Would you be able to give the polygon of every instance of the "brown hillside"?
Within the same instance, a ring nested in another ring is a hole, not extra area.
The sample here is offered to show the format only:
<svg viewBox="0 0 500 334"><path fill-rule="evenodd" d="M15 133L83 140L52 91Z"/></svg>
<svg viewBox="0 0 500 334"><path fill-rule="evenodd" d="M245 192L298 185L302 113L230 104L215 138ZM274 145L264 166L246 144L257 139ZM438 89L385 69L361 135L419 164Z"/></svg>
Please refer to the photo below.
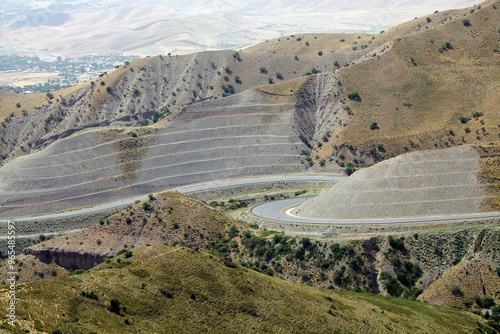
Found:
<svg viewBox="0 0 500 334"><path fill-rule="evenodd" d="M43 105L45 96L40 94L42 106L28 117L17 116L21 111L16 111L14 119L1 123L0 136L5 139L0 142L0 154L7 155L11 158L38 150L59 139L86 128L108 126L138 126L145 120L151 124L167 116L170 112L175 113L193 103L222 98L232 91L224 92L231 85L236 93L244 92L257 86L269 84L271 78L274 84L301 77L315 68L317 71L326 72L334 70L334 60L341 63L354 61L367 52L361 50L335 54L326 53L322 56L314 55L302 55L297 59L292 55L288 55L234 52L228 51L203 52L182 56L161 56L144 58L129 63L82 86L73 88L73 93L65 95L67 91L53 92L54 98ZM19 101L12 101L14 106Z"/></svg>
<svg viewBox="0 0 500 334"><path fill-rule="evenodd" d="M500 4L495 5L484 3L481 9L469 14L469 10L454 12L439 24L402 37L395 40L391 49L382 55L365 62L340 70L339 74L346 93L359 92L360 100L348 101L353 113L339 139L339 144L350 145L365 152L378 143L383 143L388 153L400 153L406 150L444 147L461 143L486 143L498 140L497 132L500 121L500 110L494 101L498 100L500 85L498 78L500 74L500 53L493 51L500 46L499 22L500 16ZM371 130L369 125L376 121L378 128ZM471 24L466 26L463 22L466 18ZM464 122L459 121L461 116L465 117Z"/></svg>
<svg viewBox="0 0 500 334"><path fill-rule="evenodd" d="M468 261L454 267L429 286L417 299L421 301L446 306L453 304L461 306L471 305L475 305L476 296L482 299L486 297L491 297L498 303L500 300L500 277L487 266L482 263L475 261Z"/></svg>
<svg viewBox="0 0 500 334"><path fill-rule="evenodd" d="M48 99L46 94L24 94L11 92L6 90L0 89L0 121L5 121L5 117L9 116L12 112L16 116L22 115L22 110L28 112L41 107L47 103ZM85 84L81 84L72 87L60 90L53 95L57 94L57 96L65 96L78 89L86 85ZM21 106L17 107L18 102Z"/></svg>
<svg viewBox="0 0 500 334"><path fill-rule="evenodd" d="M16 258L17 263L16 264L17 279L16 280L18 283L31 282L42 280L53 279L59 276L63 276L69 274L68 270L60 266L53 262L49 263L45 263L38 260L35 256L31 255L19 254ZM0 269L0 280L4 285L9 276L4 273L10 272L8 263L5 260Z"/></svg>
<svg viewBox="0 0 500 334"><path fill-rule="evenodd" d="M195 247L208 248L210 240L215 239L225 231L230 220L201 202L175 192L166 192L146 201L131 206L101 221L97 224L84 230L58 237L25 249L24 253L34 255L43 262L47 263L54 262L66 268L80 268L87 269L102 261L106 257L114 257L121 249L131 249L157 243L171 242L177 242L191 245Z"/></svg>
<svg viewBox="0 0 500 334"><path fill-rule="evenodd" d="M270 53L294 55L309 54L316 54L322 50L324 54L353 48L351 46L360 46L364 44L372 44L372 35L363 33L358 34L354 33L304 33L272 39L267 41L244 49L245 52L260 53Z"/></svg>

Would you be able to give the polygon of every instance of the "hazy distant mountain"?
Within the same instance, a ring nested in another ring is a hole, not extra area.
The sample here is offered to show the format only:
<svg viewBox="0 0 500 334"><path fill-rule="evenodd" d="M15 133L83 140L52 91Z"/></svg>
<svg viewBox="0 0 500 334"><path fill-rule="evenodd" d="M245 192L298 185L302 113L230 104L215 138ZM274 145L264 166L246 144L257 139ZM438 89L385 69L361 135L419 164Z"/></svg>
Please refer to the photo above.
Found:
<svg viewBox="0 0 500 334"><path fill-rule="evenodd" d="M376 32L436 10L464 7L474 4L473 0L453 0L437 3L433 1L392 1L386 0L328 1L266 0L231 2L219 0L175 1L145 0L141 1L95 0L68 1L64 0L41 1L22 0L18 1L5 1L0 4L1 40L0 45L5 53L35 52L71 56L86 54L115 53L125 53L143 55L164 54L170 52L182 54L195 51L226 48L240 48L283 35L304 32L346 32L353 31Z"/></svg>

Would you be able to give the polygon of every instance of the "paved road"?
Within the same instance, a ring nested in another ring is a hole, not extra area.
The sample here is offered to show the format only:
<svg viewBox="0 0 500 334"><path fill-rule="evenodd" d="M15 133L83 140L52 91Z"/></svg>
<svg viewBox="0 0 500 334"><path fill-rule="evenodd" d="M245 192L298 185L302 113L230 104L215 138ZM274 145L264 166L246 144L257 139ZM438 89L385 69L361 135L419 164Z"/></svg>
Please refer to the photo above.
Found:
<svg viewBox="0 0 500 334"><path fill-rule="evenodd" d="M422 217L418 218L381 219L355 220L344 220L334 221L303 218L289 214L289 209L298 205L314 197L301 197L299 198L288 199L269 202L258 205L251 209L252 214L259 217L270 220L292 223L311 224L341 225L370 224L416 223L423 222L449 221L454 220L466 220L486 218L496 218L500 217L500 212L474 214L451 216Z"/></svg>
<svg viewBox="0 0 500 334"><path fill-rule="evenodd" d="M171 191L178 191L181 193L185 194L228 187L239 186L262 183L286 182L317 181L338 182L346 177L342 176L328 175L290 175L288 176L275 176L257 177L217 181L192 185L171 189ZM140 200L141 201L147 199L146 195L143 196L135 197L112 203L76 210L44 215L25 217L12 218L11 221L29 221L53 219L68 217L104 211L127 206L135 203L135 201ZM0 223L5 223L9 220L1 219Z"/></svg>

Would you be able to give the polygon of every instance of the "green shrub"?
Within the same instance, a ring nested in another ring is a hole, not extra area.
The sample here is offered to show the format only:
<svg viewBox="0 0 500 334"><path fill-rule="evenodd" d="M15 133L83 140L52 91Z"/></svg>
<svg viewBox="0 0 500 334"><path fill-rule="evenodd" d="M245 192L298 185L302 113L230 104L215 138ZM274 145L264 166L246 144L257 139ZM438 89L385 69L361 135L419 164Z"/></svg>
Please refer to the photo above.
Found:
<svg viewBox="0 0 500 334"><path fill-rule="evenodd" d="M118 256L127 252L127 250L126 249L122 249L117 253L117 257Z"/></svg>
<svg viewBox="0 0 500 334"><path fill-rule="evenodd" d="M356 91L357 92L352 92L347 95L350 100L357 100L357 101L361 100L361 98L358 92Z"/></svg>
<svg viewBox="0 0 500 334"><path fill-rule="evenodd" d="M161 288L159 291L161 295L162 295L170 299L174 298L173 297L173 294L169 291L165 289Z"/></svg>
<svg viewBox="0 0 500 334"><path fill-rule="evenodd" d="M295 196L299 196L306 193L308 191L304 190L300 190L295 192Z"/></svg>
<svg viewBox="0 0 500 334"><path fill-rule="evenodd" d="M407 287L413 287L421 276L422 272L419 265L413 263L409 261L404 261L403 264L403 268L399 269L397 273L397 277L400 282Z"/></svg>
<svg viewBox="0 0 500 334"><path fill-rule="evenodd" d="M284 79L281 73L279 72L277 72L276 75L277 79L282 80Z"/></svg>
<svg viewBox="0 0 500 334"><path fill-rule="evenodd" d="M485 308L490 308L495 305L495 303L493 299L494 298L489 297L485 297L482 301L482 307Z"/></svg>
<svg viewBox="0 0 500 334"><path fill-rule="evenodd" d="M267 74L268 73L266 67L260 67L259 70L261 74Z"/></svg>
<svg viewBox="0 0 500 334"><path fill-rule="evenodd" d="M354 173L355 169L354 164L349 162L349 163L346 164L346 168L345 171L347 174L348 175L352 175L350 174Z"/></svg>
<svg viewBox="0 0 500 334"><path fill-rule="evenodd" d="M478 118L484 116L484 113L480 112L474 112L472 116L474 118L477 120Z"/></svg>
<svg viewBox="0 0 500 334"><path fill-rule="evenodd" d="M389 257L389 261L394 267L398 267L401 263L399 257L395 254ZM401 272L397 272L397 275L402 274ZM399 278L399 275L398 278L401 281Z"/></svg>
<svg viewBox="0 0 500 334"><path fill-rule="evenodd" d="M302 134L301 135L300 133L299 138L307 147L311 148L311 146L307 138Z"/></svg>
<svg viewBox="0 0 500 334"><path fill-rule="evenodd" d="M462 21L463 25L467 27L471 26L470 20L468 19L463 19Z"/></svg>
<svg viewBox="0 0 500 334"><path fill-rule="evenodd" d="M390 278L385 282L384 286L387 291L391 296L396 297L400 297L404 290L400 283L396 280L392 278Z"/></svg>
<svg viewBox="0 0 500 334"><path fill-rule="evenodd" d="M394 237L390 236L389 235L388 239L390 246L395 249L403 251L405 250L404 241L404 237L402 237L395 239Z"/></svg>
<svg viewBox="0 0 500 334"><path fill-rule="evenodd" d="M411 289L407 290L404 291L403 296L405 298L411 300L416 300L416 299L419 295L423 293L423 290L419 288L413 287Z"/></svg>
<svg viewBox="0 0 500 334"><path fill-rule="evenodd" d="M318 56L322 56L323 55L323 51L318 51Z"/></svg>
<svg viewBox="0 0 500 334"><path fill-rule="evenodd" d="M98 296L92 291L89 293L88 293L84 291L82 291L81 293L81 297L82 296L86 298L91 299L98 301Z"/></svg>
<svg viewBox="0 0 500 334"><path fill-rule="evenodd" d="M273 79L272 78L268 78L268 82L269 84L273 84Z"/></svg>
<svg viewBox="0 0 500 334"><path fill-rule="evenodd" d="M370 125L370 129L373 130L380 128L378 127L378 123L376 122L371 122Z"/></svg>
<svg viewBox="0 0 500 334"><path fill-rule="evenodd" d="M105 308L109 311L118 315L120 315L120 309L121 311L120 302L117 300L119 299L111 299L110 304Z"/></svg>
<svg viewBox="0 0 500 334"><path fill-rule="evenodd" d="M342 267L336 270L333 274L332 278L335 283L339 286L343 286L345 281L344 279L344 275L347 267L343 266Z"/></svg>
<svg viewBox="0 0 500 334"><path fill-rule="evenodd" d="M228 233L229 238L233 239L234 238L239 235L239 231L237 227L234 225L232 225L229 230Z"/></svg>
<svg viewBox="0 0 500 334"><path fill-rule="evenodd" d="M463 294L459 285L453 285L450 287L450 291L451 291L453 295L457 296L461 296Z"/></svg>

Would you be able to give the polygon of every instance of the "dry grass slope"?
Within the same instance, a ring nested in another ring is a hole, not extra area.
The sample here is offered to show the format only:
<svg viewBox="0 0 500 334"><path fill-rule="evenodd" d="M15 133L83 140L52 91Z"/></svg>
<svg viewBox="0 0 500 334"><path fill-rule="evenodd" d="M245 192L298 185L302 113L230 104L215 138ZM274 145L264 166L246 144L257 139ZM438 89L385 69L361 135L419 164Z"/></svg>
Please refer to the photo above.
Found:
<svg viewBox="0 0 500 334"><path fill-rule="evenodd" d="M129 259L122 255L81 275L65 277L50 281L25 284L19 286L20 293L24 296L19 302L18 309L19 329L48 332L58 328L65 332L140 333L144 332L195 333L276 333L281 332L314 333L334 332L351 333L369 332L374 333L409 332L414 333L470 333L481 318L472 314L432 305L386 298L378 296L321 290L280 280L240 267L225 266L222 260L208 253L201 253L191 249L161 245L155 245L135 250ZM119 301L119 316L105 309L113 298ZM94 292L98 300L81 297L82 292ZM1 292L0 301L5 302L6 294Z"/></svg>
<svg viewBox="0 0 500 334"><path fill-rule="evenodd" d="M229 224L230 220L201 202L175 192L166 192L140 203L135 204L103 220L91 227L83 230L54 238L26 249L25 254L33 254L43 261L49 263L54 261L58 264L67 268L90 268L95 264L88 259L90 254L97 256L101 261L106 257L115 256L121 249L132 249L155 243L174 242L180 242L205 249L209 248L210 240L214 240L225 231Z"/></svg>
<svg viewBox="0 0 500 334"><path fill-rule="evenodd" d="M500 277L487 266L481 262L473 261L466 261L454 267L433 283L418 297L419 301L446 306L453 304L463 307L479 307L475 301L476 297L483 299L487 297L493 298L498 303L500 300Z"/></svg>
<svg viewBox="0 0 500 334"><path fill-rule="evenodd" d="M366 152L377 144L382 143L389 154L394 153L398 154L407 150L435 148L451 146L461 143L485 143L498 141L498 126L500 122L500 111L494 101L498 100L500 85L497 79L500 74L498 63L500 54L493 51L499 47L499 32L500 4L484 3L481 9L469 15L469 9L451 12L441 17L439 24L395 38L391 50L368 61L340 70L339 75L343 83L345 93L358 92L361 99L348 102L354 113L339 139L339 144L350 145L361 151ZM378 128L370 130L371 122L377 122ZM469 20L470 25L465 25L461 20ZM435 24L437 17L432 19Z"/></svg>

